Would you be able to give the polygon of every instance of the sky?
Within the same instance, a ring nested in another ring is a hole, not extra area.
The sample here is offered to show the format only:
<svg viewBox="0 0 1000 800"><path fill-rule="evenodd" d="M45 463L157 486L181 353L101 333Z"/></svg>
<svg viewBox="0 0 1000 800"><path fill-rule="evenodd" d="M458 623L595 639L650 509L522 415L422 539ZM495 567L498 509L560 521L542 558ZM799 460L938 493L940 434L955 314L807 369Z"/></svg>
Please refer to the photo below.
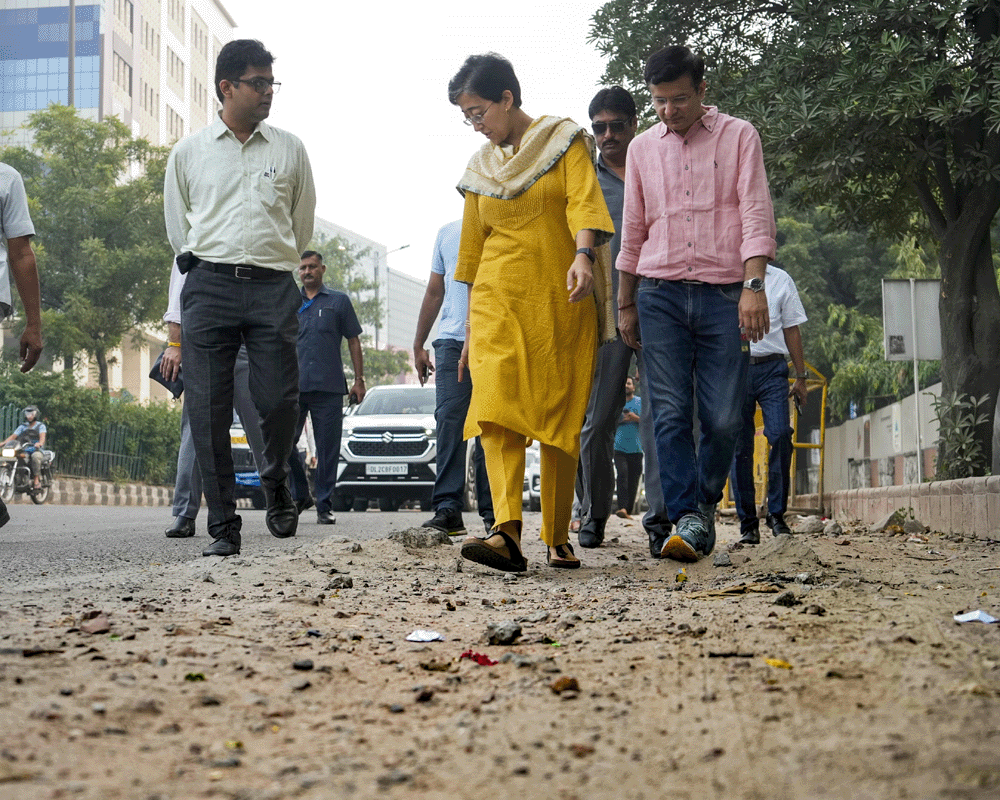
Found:
<svg viewBox="0 0 1000 800"><path fill-rule="evenodd" d="M447 84L469 54L495 51L511 60L522 88L522 107L531 117L543 114L566 116L587 125L587 106L600 85L603 63L593 44L587 42L591 19L601 1L507 0L504 4L464 1L318 3L313 0L221 0L237 24L237 38L259 38L275 56L274 75L282 84L267 121L300 137L308 150L317 186L317 215L388 247L388 267L426 280L438 228L462 215L462 200L455 187L470 156L486 139L462 123L461 112L447 101Z"/></svg>

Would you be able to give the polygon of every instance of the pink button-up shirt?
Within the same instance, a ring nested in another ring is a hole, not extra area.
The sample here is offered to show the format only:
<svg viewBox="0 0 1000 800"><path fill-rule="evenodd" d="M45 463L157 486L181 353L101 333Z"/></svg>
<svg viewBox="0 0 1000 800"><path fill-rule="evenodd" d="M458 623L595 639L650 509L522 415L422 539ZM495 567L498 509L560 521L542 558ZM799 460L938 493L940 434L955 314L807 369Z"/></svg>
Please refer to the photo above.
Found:
<svg viewBox="0 0 1000 800"><path fill-rule="evenodd" d="M744 262L755 255L774 259L776 249L774 216L758 132L749 122L720 113L715 107L709 107L683 138L659 123L631 141L627 155L621 250L615 266L620 270L641 276L671 280L693 280L721 284L744 281Z"/></svg>

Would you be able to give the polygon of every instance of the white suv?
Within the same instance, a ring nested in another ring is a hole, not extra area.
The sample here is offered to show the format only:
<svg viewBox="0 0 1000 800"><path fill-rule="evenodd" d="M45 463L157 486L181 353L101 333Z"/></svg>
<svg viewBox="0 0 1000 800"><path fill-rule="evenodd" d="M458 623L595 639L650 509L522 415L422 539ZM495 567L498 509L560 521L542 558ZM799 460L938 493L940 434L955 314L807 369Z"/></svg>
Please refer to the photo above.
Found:
<svg viewBox="0 0 1000 800"><path fill-rule="evenodd" d="M366 510L371 499L377 500L381 511L395 511L404 502L417 500L424 511L431 509L436 469L436 424L434 416L436 399L434 386L395 385L371 387L360 405L344 418L336 492L334 503L336 510Z"/></svg>

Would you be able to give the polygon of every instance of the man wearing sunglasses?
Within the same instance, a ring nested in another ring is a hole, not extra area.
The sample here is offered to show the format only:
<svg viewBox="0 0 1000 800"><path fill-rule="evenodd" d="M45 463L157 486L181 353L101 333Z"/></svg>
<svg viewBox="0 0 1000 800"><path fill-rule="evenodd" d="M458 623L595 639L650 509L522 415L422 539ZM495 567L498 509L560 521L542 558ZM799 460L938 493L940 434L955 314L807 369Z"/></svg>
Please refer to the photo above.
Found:
<svg viewBox="0 0 1000 800"><path fill-rule="evenodd" d="M595 376L581 437L581 449L574 517L580 525L578 539L581 547L596 548L602 544L607 520L611 513L615 485L613 459L614 437L625 401L625 383L634 351L618 338L599 349ZM620 248L626 154L637 129L637 114L635 101L629 92L620 86L601 89L588 106L592 127L599 152L597 170L600 183L615 229L611 244L612 258L616 259ZM648 486L646 492L651 506L643 521L656 558L670 528L654 498L661 496L656 486ZM651 459L647 459L646 475L656 476L658 472L654 450ZM652 442L652 421L647 411L640 427L646 427ZM613 295L617 296L618 272L612 269Z"/></svg>
<svg viewBox="0 0 1000 800"><path fill-rule="evenodd" d="M241 552L241 517L236 514L234 469L230 441L236 356L242 344L247 348L250 391L260 419L264 448L261 480L267 502L266 523L271 534L282 539L296 534L298 511L288 487L288 462L298 418L297 312L302 301L293 275L313 233L315 190L308 156L298 137L265 123L279 84L273 80L272 56L259 41L243 39L228 43L219 51L214 84L223 109L215 123L177 142L170 155L165 176L164 203L167 234L186 282L181 292L181 341L169 343L180 348L191 431L202 479L212 544L202 552L207 556L228 556Z"/></svg>

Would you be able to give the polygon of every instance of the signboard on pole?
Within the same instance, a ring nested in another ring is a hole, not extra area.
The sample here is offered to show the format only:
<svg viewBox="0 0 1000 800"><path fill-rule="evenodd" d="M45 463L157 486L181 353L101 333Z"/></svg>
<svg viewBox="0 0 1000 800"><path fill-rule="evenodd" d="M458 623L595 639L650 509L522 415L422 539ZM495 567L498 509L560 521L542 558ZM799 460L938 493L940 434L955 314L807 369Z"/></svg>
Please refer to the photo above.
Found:
<svg viewBox="0 0 1000 800"><path fill-rule="evenodd" d="M939 360L941 356L940 320L938 302L940 294L940 279L883 279L882 284L885 359L892 361Z"/></svg>

